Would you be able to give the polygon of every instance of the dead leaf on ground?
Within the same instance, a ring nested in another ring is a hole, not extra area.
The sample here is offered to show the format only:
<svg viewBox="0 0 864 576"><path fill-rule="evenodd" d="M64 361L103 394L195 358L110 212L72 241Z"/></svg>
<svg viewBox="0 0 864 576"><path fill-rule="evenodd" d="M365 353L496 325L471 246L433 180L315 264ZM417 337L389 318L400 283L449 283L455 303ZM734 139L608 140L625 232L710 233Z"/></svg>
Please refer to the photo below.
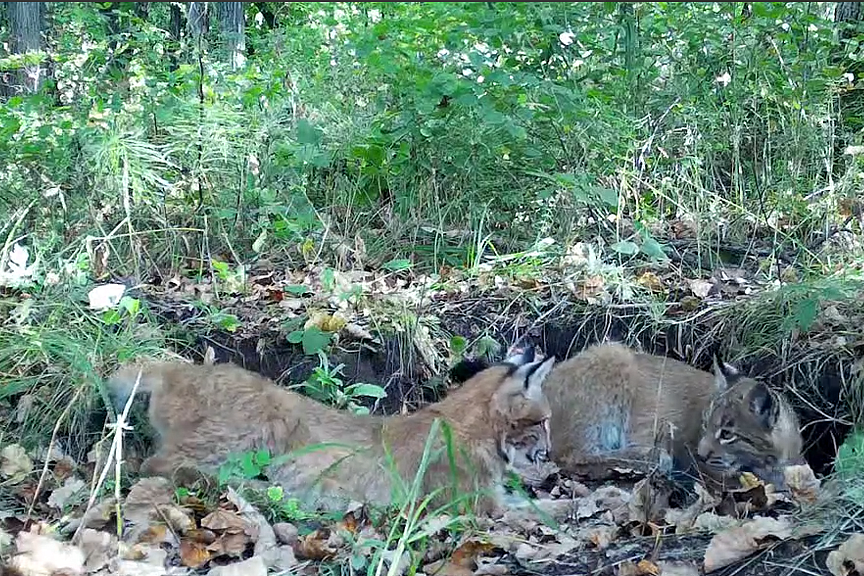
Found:
<svg viewBox="0 0 864 576"><path fill-rule="evenodd" d="M214 567L208 572L208 576L267 576L268 570L264 560L259 556L254 556L244 561L223 566Z"/></svg>
<svg viewBox="0 0 864 576"><path fill-rule="evenodd" d="M636 563L629 561L625 561L619 564L618 565L616 571L617 576L657 576L661 574L660 569L658 566L649 560L644 559Z"/></svg>
<svg viewBox="0 0 864 576"><path fill-rule="evenodd" d="M195 541L183 538L180 543L180 557L182 565L191 568L196 569L201 567L211 560L211 555L205 544Z"/></svg>
<svg viewBox="0 0 864 576"><path fill-rule="evenodd" d="M304 330L314 326L325 332L337 333L347 325L347 320L341 314L337 313L332 315L325 312L318 311L311 314L304 326Z"/></svg>
<svg viewBox="0 0 864 576"><path fill-rule="evenodd" d="M247 548L247 545L251 543L251 539L245 532L233 533L228 532L220 536L212 542L207 544L207 549L211 552L213 557L226 556L241 557Z"/></svg>
<svg viewBox="0 0 864 576"><path fill-rule="evenodd" d="M806 465L787 466L784 470L784 479L786 484L789 488L795 500L813 503L818 499L821 483L814 473L810 466Z"/></svg>
<svg viewBox="0 0 864 576"><path fill-rule="evenodd" d="M597 549L602 550L606 548L614 541L617 536L619 528L616 526L603 525L587 529L584 535L585 539L593 544Z"/></svg>
<svg viewBox="0 0 864 576"><path fill-rule="evenodd" d="M148 515L150 510L158 506L172 503L174 491L169 480L161 477L149 477L142 478L132 486L125 500L126 510L126 517L128 518L131 510L144 509Z"/></svg>
<svg viewBox="0 0 864 576"><path fill-rule="evenodd" d="M60 488L55 489L48 498L48 505L62 511L73 497L81 495L86 490L87 486L81 479L73 477L69 477Z"/></svg>
<svg viewBox="0 0 864 576"><path fill-rule="evenodd" d="M24 448L17 444L9 444L0 451L0 475L8 479L13 484L18 483L24 479L32 470L33 464L26 452Z"/></svg>
<svg viewBox="0 0 864 576"><path fill-rule="evenodd" d="M301 558L316 561L326 560L332 558L337 552L337 548L331 540L329 530L317 529L305 536L299 538L297 542L294 546L294 550L297 556Z"/></svg>
<svg viewBox="0 0 864 576"><path fill-rule="evenodd" d="M693 279L688 282L691 293L699 298L703 299L708 296L713 287L712 283L703 279Z"/></svg>
<svg viewBox="0 0 864 576"><path fill-rule="evenodd" d="M166 478L151 477L139 480L131 489L125 500L125 507L124 518L133 525L127 536L131 540L139 539L149 532L156 531L166 539L170 539L170 532L182 534L196 526L185 510L172 503L173 495L173 489L170 482ZM171 529L167 533L163 533L151 525L167 523ZM146 539L151 542L155 541L149 536L158 536L151 533Z"/></svg>
<svg viewBox="0 0 864 576"><path fill-rule="evenodd" d="M669 489L657 482L652 481L652 477L646 477L638 482L633 489L632 497L628 504L628 508L630 515L630 520L644 524L654 523L663 518L666 511L669 507Z"/></svg>
<svg viewBox="0 0 864 576"><path fill-rule="evenodd" d="M455 563L444 560L439 560L425 565L423 568L424 573L428 574L432 574L436 576L474 576L474 570L465 567Z"/></svg>
<svg viewBox="0 0 864 576"><path fill-rule="evenodd" d="M700 572L698 566L691 562L673 561L659 561L658 565L661 571L660 576L700 576Z"/></svg>
<svg viewBox="0 0 864 576"><path fill-rule="evenodd" d="M612 518L615 523L620 523L627 520L629 516L628 504L631 499L631 494L626 491L614 486L606 486L598 489L588 496L578 500L578 505L576 515L576 519L583 519L591 517L600 512L609 512Z"/></svg>
<svg viewBox="0 0 864 576"><path fill-rule="evenodd" d="M864 534L853 534L846 542L840 545L838 549L829 553L826 562L827 567L834 576L850 576L853 574L864 574Z"/></svg>
<svg viewBox="0 0 864 576"><path fill-rule="evenodd" d="M662 281L654 272L646 271L637 278L637 283L647 288L653 292L660 292L665 288Z"/></svg>
<svg viewBox="0 0 864 576"><path fill-rule="evenodd" d="M768 539L786 539L792 537L792 529L788 518L780 518L756 517L740 526L726 530L715 535L710 542L705 553L703 564L706 573L722 568L749 556L763 547Z"/></svg>
<svg viewBox="0 0 864 576"><path fill-rule="evenodd" d="M235 512L230 511L220 508L201 519L200 525L204 528L212 530L243 531L246 527L246 523L240 515Z"/></svg>
<svg viewBox="0 0 864 576"><path fill-rule="evenodd" d="M451 555L449 561L460 566L473 569L477 562L478 557L490 552L496 548L494 544L488 541L482 541L473 539L469 539L461 544Z"/></svg>
<svg viewBox="0 0 864 576"><path fill-rule="evenodd" d="M17 553L8 562L9 567L18 570L23 576L37 576L62 573L72 576L76 576L84 573L85 555L79 548L59 541L47 535L27 532L21 532L17 535L16 542Z"/></svg>
<svg viewBox="0 0 864 576"><path fill-rule="evenodd" d="M77 542L78 546L85 555L85 568L88 573L96 572L109 564L110 559L115 553L117 548L116 537L109 533L86 528L81 532Z"/></svg>

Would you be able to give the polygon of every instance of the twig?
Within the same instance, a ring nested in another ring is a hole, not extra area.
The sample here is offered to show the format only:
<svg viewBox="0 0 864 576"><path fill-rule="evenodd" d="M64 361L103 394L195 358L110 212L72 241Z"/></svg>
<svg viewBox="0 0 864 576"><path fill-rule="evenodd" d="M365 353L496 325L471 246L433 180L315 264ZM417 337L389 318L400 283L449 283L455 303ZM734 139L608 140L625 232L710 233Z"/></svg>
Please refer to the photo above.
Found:
<svg viewBox="0 0 864 576"><path fill-rule="evenodd" d="M25 529L27 529L31 521L33 509L37 501L48 472L48 467L51 460L51 453L56 441L60 426L62 425L81 393L84 387L79 387L72 399L60 415L53 429L52 435L47 450L47 452L38 484L27 512L27 519L25 525Z"/></svg>
<svg viewBox="0 0 864 576"><path fill-rule="evenodd" d="M122 461L122 431L133 429L125 424L142 376L142 369L139 369L137 378L122 413L118 415L116 423L107 426L114 429L114 436L108 456L95 487L91 491L87 506L84 513L85 518L95 502L96 496L104 482L113 458L115 462L115 507L117 519L117 525L118 547L121 540L122 532L122 518L120 506L120 473ZM77 528L72 538L73 542L77 541L79 534L86 524L82 522Z"/></svg>

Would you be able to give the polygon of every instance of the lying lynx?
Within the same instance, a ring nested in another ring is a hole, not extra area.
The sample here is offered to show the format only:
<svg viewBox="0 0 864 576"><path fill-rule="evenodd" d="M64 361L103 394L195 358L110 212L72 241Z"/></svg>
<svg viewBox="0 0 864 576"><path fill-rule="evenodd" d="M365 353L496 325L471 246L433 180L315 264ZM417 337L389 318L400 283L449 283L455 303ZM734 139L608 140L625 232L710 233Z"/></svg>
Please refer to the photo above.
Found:
<svg viewBox="0 0 864 576"><path fill-rule="evenodd" d="M713 375L672 359L637 352L616 342L590 347L572 358L556 365L544 387L551 406L551 459L565 471L601 478L615 467L647 470L658 465L667 471L692 472L694 464L715 485L737 479L742 472L748 471L778 487L783 487L783 466L801 462L802 439L796 415L787 400L764 384L742 376L732 366L715 367ZM521 440L526 446L534 443L535 431L529 429ZM525 464L523 477L531 477L531 465Z"/></svg>
<svg viewBox="0 0 864 576"><path fill-rule="evenodd" d="M396 487L385 463L391 455L397 471L408 483L414 479L434 420L440 419L451 429L455 446L455 468L451 467L446 451L430 464L425 475L423 489L427 493L439 488L449 489L455 471L459 494L472 493L478 488L493 490L479 498L477 512L490 514L504 507L502 480L517 448L521 458L534 450L533 446L508 444L508 439L534 428L548 431L549 406L542 388L555 360L534 361L533 349L479 372L440 402L406 415L389 416L357 415L321 404L305 396L279 387L269 380L231 364L199 365L154 362L123 367L108 380L118 406L124 405L142 368L139 390L150 393L149 419L162 440L158 451L142 464L141 474L169 476L182 467L212 472L230 455L267 447L275 457L294 451L286 460L277 460L265 471L271 480L310 505L332 510L342 509L351 499L384 506L392 501ZM548 434L540 434L546 446Z"/></svg>

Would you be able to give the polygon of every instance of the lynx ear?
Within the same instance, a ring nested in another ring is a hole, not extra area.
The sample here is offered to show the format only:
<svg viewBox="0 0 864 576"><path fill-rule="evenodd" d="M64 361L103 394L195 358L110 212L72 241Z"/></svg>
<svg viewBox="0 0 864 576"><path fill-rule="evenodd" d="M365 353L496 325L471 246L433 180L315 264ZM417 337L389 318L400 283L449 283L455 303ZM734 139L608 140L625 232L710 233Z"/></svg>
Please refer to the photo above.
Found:
<svg viewBox="0 0 864 576"><path fill-rule="evenodd" d="M515 352L504 360L504 362L518 366L523 366L532 363L535 358L536 352L534 346L527 346L521 353Z"/></svg>
<svg viewBox="0 0 864 576"><path fill-rule="evenodd" d="M525 396L532 399L537 399L541 397L545 380L551 372L556 360L554 356L550 356L541 362L527 366L525 371L524 390Z"/></svg>
<svg viewBox="0 0 864 576"><path fill-rule="evenodd" d="M778 418L778 406L769 388L764 383L758 383L751 390L748 398L750 411L766 429L771 429L775 425Z"/></svg>
<svg viewBox="0 0 864 576"><path fill-rule="evenodd" d="M725 362L719 363L716 354L713 358L713 371L716 387L719 392L724 392L729 386L729 380L733 381L739 377L739 373L737 369L731 365Z"/></svg>

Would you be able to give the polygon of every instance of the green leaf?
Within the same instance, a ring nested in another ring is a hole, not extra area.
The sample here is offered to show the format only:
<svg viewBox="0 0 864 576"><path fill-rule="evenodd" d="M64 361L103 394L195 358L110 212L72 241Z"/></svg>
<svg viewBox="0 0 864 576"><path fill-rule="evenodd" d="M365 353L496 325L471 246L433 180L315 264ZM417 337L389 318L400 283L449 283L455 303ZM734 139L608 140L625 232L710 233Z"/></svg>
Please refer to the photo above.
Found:
<svg viewBox="0 0 864 576"><path fill-rule="evenodd" d="M818 308L819 300L812 298L808 298L799 303L794 314L795 323L799 329L806 332L814 323L818 315Z"/></svg>
<svg viewBox="0 0 864 576"><path fill-rule="evenodd" d="M304 331L302 330L294 330L288 334L286 338L290 343L295 344L299 344L303 339Z"/></svg>
<svg viewBox="0 0 864 576"><path fill-rule="evenodd" d="M275 503L283 501L284 495L284 491L282 486L275 485L268 487L266 492L268 500Z"/></svg>
<svg viewBox="0 0 864 576"><path fill-rule="evenodd" d="M267 236L267 230L263 229L252 245L253 252L259 253L263 250L264 246Z"/></svg>
<svg viewBox="0 0 864 576"><path fill-rule="evenodd" d="M606 204L611 207L617 207L619 199L618 193L616 190L603 187L595 186L594 191L601 200Z"/></svg>
<svg viewBox="0 0 864 576"><path fill-rule="evenodd" d="M235 332L240 325L239 319L234 315L222 313L221 312L216 314L213 318L214 323L221 328L230 332Z"/></svg>
<svg viewBox="0 0 864 576"><path fill-rule="evenodd" d="M330 343L331 335L322 331L316 327L312 326L303 332L302 343L304 353L308 355L313 355L322 350Z"/></svg>
<svg viewBox="0 0 864 576"><path fill-rule="evenodd" d="M127 296L123 296L119 303L120 308L124 309L132 318L136 317L140 310L140 300Z"/></svg>
<svg viewBox="0 0 864 576"><path fill-rule="evenodd" d="M248 452L243 454L241 462L241 467L243 475L247 478L253 478L257 476L261 473L261 468L254 462L254 453Z"/></svg>
<svg viewBox="0 0 864 576"><path fill-rule="evenodd" d="M256 464L263 468L269 465L271 461L271 456L269 451L265 449L255 451L254 457Z"/></svg>
<svg viewBox="0 0 864 576"><path fill-rule="evenodd" d="M295 295L304 295L312 292L308 287L301 285L289 285L284 287L284 291L288 292Z"/></svg>
<svg viewBox="0 0 864 576"><path fill-rule="evenodd" d="M212 260L211 263L212 266L217 273L220 279L225 280L229 274L230 270L229 266L227 263L215 260Z"/></svg>
<svg viewBox="0 0 864 576"><path fill-rule="evenodd" d="M635 255L639 250L639 246L633 242L627 241L620 241L611 245L610 248L614 251L620 254L629 255Z"/></svg>
<svg viewBox="0 0 864 576"><path fill-rule="evenodd" d="M409 269L412 265L411 261L407 259L401 258L403 259L395 259L385 263L382 267L387 270L394 271L399 271Z"/></svg>
<svg viewBox="0 0 864 576"><path fill-rule="evenodd" d="M116 310L107 310L103 313L102 318L103 323L107 325L113 325L119 323L121 319L120 313Z"/></svg>
<svg viewBox="0 0 864 576"><path fill-rule="evenodd" d="M475 350L477 357L485 355L489 357L493 357L497 355L501 348L501 345L493 338L491 336L485 335L476 343Z"/></svg>
<svg viewBox="0 0 864 576"><path fill-rule="evenodd" d="M300 144L309 145L318 145L322 140L322 131L313 125L306 119L301 119L297 125L297 140Z"/></svg>
<svg viewBox="0 0 864 576"><path fill-rule="evenodd" d="M462 356L464 353L467 346L467 341L463 336L456 335L451 338L450 343L450 349L452 354L456 356Z"/></svg>
<svg viewBox="0 0 864 576"><path fill-rule="evenodd" d="M652 237L646 236L643 240L640 250L650 258L660 260L666 260L668 258L663 249L661 244Z"/></svg>
<svg viewBox="0 0 864 576"><path fill-rule="evenodd" d="M350 386L345 389L345 393L351 396L363 396L381 399L386 398L387 394L385 390L380 386L372 384L359 383Z"/></svg>

